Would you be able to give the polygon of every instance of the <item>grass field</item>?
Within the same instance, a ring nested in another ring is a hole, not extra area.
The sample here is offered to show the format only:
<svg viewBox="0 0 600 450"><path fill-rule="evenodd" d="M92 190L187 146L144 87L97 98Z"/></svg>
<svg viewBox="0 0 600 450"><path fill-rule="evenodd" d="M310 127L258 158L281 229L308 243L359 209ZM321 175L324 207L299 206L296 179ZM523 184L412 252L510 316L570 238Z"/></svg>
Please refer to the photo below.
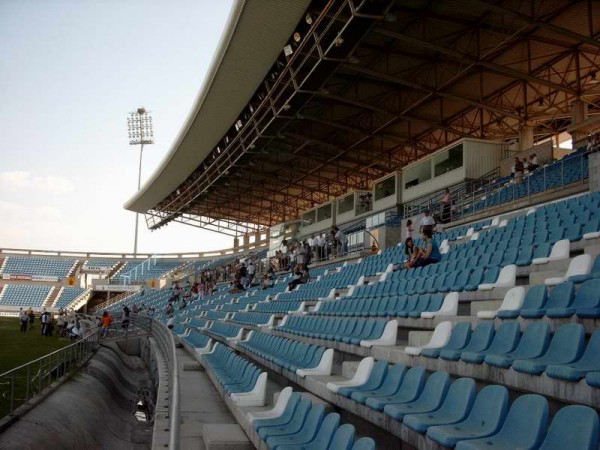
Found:
<svg viewBox="0 0 600 450"><path fill-rule="evenodd" d="M33 330L26 333L19 332L20 324L18 318L12 318L0 317L0 374L40 357L52 352L70 343L67 338L59 338L55 335L51 337L41 337L41 324L38 317L36 319Z"/></svg>

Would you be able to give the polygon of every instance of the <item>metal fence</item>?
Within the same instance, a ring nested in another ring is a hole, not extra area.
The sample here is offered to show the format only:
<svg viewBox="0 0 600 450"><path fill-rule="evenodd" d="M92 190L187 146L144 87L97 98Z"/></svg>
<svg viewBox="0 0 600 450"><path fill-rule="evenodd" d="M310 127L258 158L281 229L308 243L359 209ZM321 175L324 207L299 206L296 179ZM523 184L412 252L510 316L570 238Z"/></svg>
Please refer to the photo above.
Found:
<svg viewBox="0 0 600 450"><path fill-rule="evenodd" d="M418 204L408 202L404 207L404 217L410 217L429 210L438 222L445 223L463 219L499 206L509 204L528 199L533 195L539 194L545 191L579 183L584 184L588 177L587 157L589 153L583 152L578 154L565 158L550 165L539 168L532 173L525 174L520 182L516 182L509 177L504 177L497 179L479 180L479 185L469 192L464 192L460 195L453 195L454 200L452 206L446 209L440 203L438 198L434 197Z"/></svg>
<svg viewBox="0 0 600 450"><path fill-rule="evenodd" d="M12 414L17 408L40 394L53 383L67 376L77 369L98 347L99 334L95 330L94 332L63 348L4 373L0 375L0 418Z"/></svg>

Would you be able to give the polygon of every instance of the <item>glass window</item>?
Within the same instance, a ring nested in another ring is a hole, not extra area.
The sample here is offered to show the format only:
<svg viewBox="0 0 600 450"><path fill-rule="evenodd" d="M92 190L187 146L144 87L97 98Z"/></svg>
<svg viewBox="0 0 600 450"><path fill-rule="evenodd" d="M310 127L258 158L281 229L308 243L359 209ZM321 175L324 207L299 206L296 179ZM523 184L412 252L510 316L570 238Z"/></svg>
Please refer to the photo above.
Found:
<svg viewBox="0 0 600 450"><path fill-rule="evenodd" d="M431 161L432 160L428 159L407 169L403 173L403 178L405 182L405 189L408 189L419 184L431 179Z"/></svg>
<svg viewBox="0 0 600 450"><path fill-rule="evenodd" d="M350 194L345 197L342 198L337 200L338 206L338 214L343 214L350 211L354 208L354 194Z"/></svg>
<svg viewBox="0 0 600 450"><path fill-rule="evenodd" d="M377 201L395 194L396 178L394 175L378 182L375 186L375 200Z"/></svg>
<svg viewBox="0 0 600 450"><path fill-rule="evenodd" d="M366 227L367 229L371 229L379 226L385 223L385 212L382 212L369 217L366 220Z"/></svg>
<svg viewBox="0 0 600 450"><path fill-rule="evenodd" d="M434 165L434 176L439 176L463 166L463 144L461 143L433 157Z"/></svg>
<svg viewBox="0 0 600 450"><path fill-rule="evenodd" d="M302 215L302 225L304 226L308 226L314 224L316 221L316 212L317 211L313 210Z"/></svg>
<svg viewBox="0 0 600 450"><path fill-rule="evenodd" d="M362 247L364 244L364 231L360 231L355 233L350 234L347 236L348 242L348 247L351 249L358 247Z"/></svg>
<svg viewBox="0 0 600 450"><path fill-rule="evenodd" d="M369 212L372 210L372 194L369 192L363 192L358 195L358 200L355 213L357 214L361 214Z"/></svg>
<svg viewBox="0 0 600 450"><path fill-rule="evenodd" d="M329 204L318 208L317 213L317 222L318 222L330 219L332 216L332 204Z"/></svg>

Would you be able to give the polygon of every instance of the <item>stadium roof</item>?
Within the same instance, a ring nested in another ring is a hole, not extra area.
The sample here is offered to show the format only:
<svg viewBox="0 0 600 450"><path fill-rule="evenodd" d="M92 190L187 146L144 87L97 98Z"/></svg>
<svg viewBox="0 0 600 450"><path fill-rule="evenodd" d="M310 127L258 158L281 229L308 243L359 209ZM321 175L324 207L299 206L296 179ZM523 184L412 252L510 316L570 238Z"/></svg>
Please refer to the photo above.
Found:
<svg viewBox="0 0 600 450"><path fill-rule="evenodd" d="M237 235L296 218L299 212L354 189L367 189L372 181L463 137L510 140L517 137L522 126L532 126L536 141L557 135L570 125L572 101L581 99L595 115L600 107L600 7L596 1L563 1L423 0L401 1L377 0L321 0L289 2L251 0L235 3L223 41L196 105L168 155L144 188L125 207L147 213L148 225L155 230L173 220Z"/></svg>

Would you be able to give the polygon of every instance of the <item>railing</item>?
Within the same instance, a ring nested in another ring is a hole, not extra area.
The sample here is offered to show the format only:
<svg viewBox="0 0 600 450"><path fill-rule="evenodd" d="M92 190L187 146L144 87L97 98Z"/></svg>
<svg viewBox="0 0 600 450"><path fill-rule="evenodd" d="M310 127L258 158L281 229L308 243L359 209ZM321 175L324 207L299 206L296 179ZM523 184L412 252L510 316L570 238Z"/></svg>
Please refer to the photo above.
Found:
<svg viewBox="0 0 600 450"><path fill-rule="evenodd" d="M0 418L13 414L16 409L30 400L38 396L53 383L67 376L79 367L97 349L99 339L98 330L63 348L4 373L0 375Z"/></svg>
<svg viewBox="0 0 600 450"><path fill-rule="evenodd" d="M163 355L168 361L167 365L169 373L169 412L168 416L169 420L169 429L164 431L170 431L169 444L169 449L174 450L178 448L179 444L179 375L178 362L174 337L168 328L163 323L148 317L141 315L132 315L132 323L152 335L155 339Z"/></svg>
<svg viewBox="0 0 600 450"><path fill-rule="evenodd" d="M540 194L548 190L578 183L584 184L588 176L587 158L590 152L580 152L556 162L537 169L533 172L524 175L521 182L507 177L482 181L470 192L459 195L453 195L453 205L445 211L439 200L417 205L408 202L405 206L405 217L410 217L418 214L428 209L435 218L438 223L446 223L467 218L476 214L480 214L502 205L507 205L523 199L530 199L532 195ZM497 201L493 196L500 196Z"/></svg>

